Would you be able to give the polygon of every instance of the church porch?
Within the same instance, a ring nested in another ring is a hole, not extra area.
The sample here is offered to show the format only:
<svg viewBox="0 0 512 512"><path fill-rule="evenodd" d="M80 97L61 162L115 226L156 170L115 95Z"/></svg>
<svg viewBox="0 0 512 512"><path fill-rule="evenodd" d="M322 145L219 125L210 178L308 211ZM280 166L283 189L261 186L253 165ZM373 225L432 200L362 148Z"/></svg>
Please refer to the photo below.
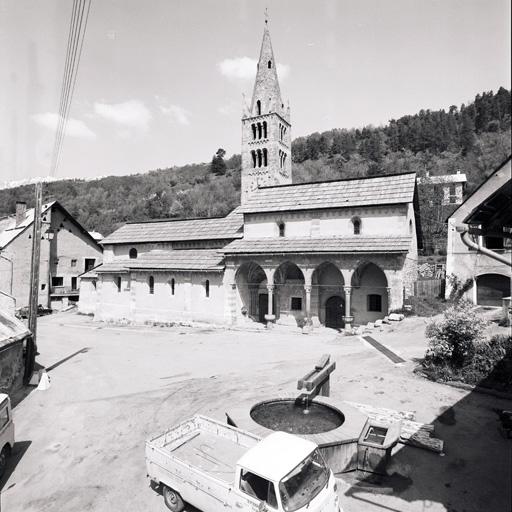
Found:
<svg viewBox="0 0 512 512"><path fill-rule="evenodd" d="M225 284L229 289L231 296L228 306L227 315L231 324L258 322L302 327L307 326L325 326L338 329L347 328L372 322L403 306L404 288L404 254L340 255L326 255L274 254L270 255L251 255L228 257L226 261Z"/></svg>

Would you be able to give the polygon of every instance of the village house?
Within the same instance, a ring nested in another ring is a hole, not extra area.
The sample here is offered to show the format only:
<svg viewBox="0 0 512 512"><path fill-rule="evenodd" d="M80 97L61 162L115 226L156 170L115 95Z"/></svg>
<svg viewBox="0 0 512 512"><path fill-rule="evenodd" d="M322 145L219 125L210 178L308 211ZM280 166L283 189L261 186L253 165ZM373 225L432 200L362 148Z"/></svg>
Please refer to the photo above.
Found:
<svg viewBox="0 0 512 512"><path fill-rule="evenodd" d="M104 265L82 275L79 311L95 315L95 319L108 321L159 322L199 321L228 325L254 323L343 328L374 321L403 306L405 297L411 294L417 272L418 206L415 173L409 173L358 179L299 184L292 184L290 107L282 100L269 30L265 27L251 105L244 105L242 120L241 206L222 219L164 220L127 224L104 239Z"/></svg>
<svg viewBox="0 0 512 512"><path fill-rule="evenodd" d="M448 220L447 254L446 271L448 277L455 276L461 284L469 283L469 287L464 296L475 304L487 306L502 306L502 299L511 296L512 236L512 200L511 157L495 170L453 213ZM448 280L446 292L447 298L452 289Z"/></svg>
<svg viewBox="0 0 512 512"><path fill-rule="evenodd" d="M60 309L72 301L78 301L79 289L79 274L100 264L102 260L102 247L56 200L42 206L42 232L39 277L39 304L47 308ZM34 209L27 210L25 203L19 201L16 205L16 215L0 219L0 292L14 298L16 308L28 307L30 288L30 274L34 217Z"/></svg>
<svg viewBox="0 0 512 512"><path fill-rule="evenodd" d="M442 206L457 205L462 204L464 195L465 187L467 182L467 178L465 174L458 171L454 174L442 175L431 175L428 173L423 177L419 177L417 181L420 188L430 188L432 196L440 197Z"/></svg>

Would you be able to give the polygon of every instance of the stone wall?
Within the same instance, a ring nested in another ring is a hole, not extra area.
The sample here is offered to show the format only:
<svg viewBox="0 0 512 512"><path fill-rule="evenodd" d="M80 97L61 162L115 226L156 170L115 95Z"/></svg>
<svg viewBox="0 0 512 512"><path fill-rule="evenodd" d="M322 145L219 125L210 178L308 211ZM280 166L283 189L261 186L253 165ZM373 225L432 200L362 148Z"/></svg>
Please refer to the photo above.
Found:
<svg viewBox="0 0 512 512"><path fill-rule="evenodd" d="M246 214L244 224L244 239L276 238L279 234L278 222L285 222L286 237L303 237L319 238L333 236L349 236L355 234L351 220L354 217L359 217L361 221L361 236L376 236L385 234L392 236L405 236L416 233L410 231L409 226L408 205L403 205L385 207L376 207L346 208L323 210L314 212L308 211L252 214Z"/></svg>
<svg viewBox="0 0 512 512"><path fill-rule="evenodd" d="M0 351L0 392L9 394L20 388L21 389L24 371L23 343L20 341L3 348Z"/></svg>
<svg viewBox="0 0 512 512"><path fill-rule="evenodd" d="M152 322L158 323L177 322L189 322L193 321L220 324L225 323L224 292L222 273L192 272L135 272L121 275L122 281L120 293L115 282L117 276L113 274L100 274L97 285L97 299L95 311L95 319L103 321L115 321L141 323ZM150 275L154 278L154 292L150 294L149 279ZM209 281L209 297L206 296L206 281ZM174 296L172 292L172 279L174 279Z"/></svg>

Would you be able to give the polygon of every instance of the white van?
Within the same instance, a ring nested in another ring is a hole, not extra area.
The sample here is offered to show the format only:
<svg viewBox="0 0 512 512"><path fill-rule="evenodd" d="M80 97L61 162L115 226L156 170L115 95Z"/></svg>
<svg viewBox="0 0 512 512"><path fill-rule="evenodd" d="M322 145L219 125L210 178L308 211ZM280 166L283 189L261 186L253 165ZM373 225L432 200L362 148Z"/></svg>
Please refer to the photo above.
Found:
<svg viewBox="0 0 512 512"><path fill-rule="evenodd" d="M0 454L0 479L3 475L7 464L7 461L14 445L15 433L14 424L12 420L12 416L10 399L8 395L0 393L0 445L1 449Z"/></svg>

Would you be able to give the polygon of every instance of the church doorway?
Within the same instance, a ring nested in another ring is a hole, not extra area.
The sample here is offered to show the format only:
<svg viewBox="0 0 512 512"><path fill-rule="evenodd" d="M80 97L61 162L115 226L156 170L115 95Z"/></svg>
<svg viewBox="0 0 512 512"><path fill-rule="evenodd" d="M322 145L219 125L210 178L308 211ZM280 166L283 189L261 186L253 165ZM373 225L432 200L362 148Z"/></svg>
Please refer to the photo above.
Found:
<svg viewBox="0 0 512 512"><path fill-rule="evenodd" d="M265 316L268 312L268 294L260 294L259 297L258 305L259 313L259 322L264 323L265 323Z"/></svg>
<svg viewBox="0 0 512 512"><path fill-rule="evenodd" d="M335 295L327 299L325 306L325 326L332 328L339 329L344 327L343 317L345 313L345 306L344 301L341 296Z"/></svg>
<svg viewBox="0 0 512 512"><path fill-rule="evenodd" d="M258 320L262 323L266 323L265 315L269 314L268 313L268 303L269 297L267 293L260 293L258 299ZM275 315L275 303L276 305L275 294L273 297L273 311Z"/></svg>

